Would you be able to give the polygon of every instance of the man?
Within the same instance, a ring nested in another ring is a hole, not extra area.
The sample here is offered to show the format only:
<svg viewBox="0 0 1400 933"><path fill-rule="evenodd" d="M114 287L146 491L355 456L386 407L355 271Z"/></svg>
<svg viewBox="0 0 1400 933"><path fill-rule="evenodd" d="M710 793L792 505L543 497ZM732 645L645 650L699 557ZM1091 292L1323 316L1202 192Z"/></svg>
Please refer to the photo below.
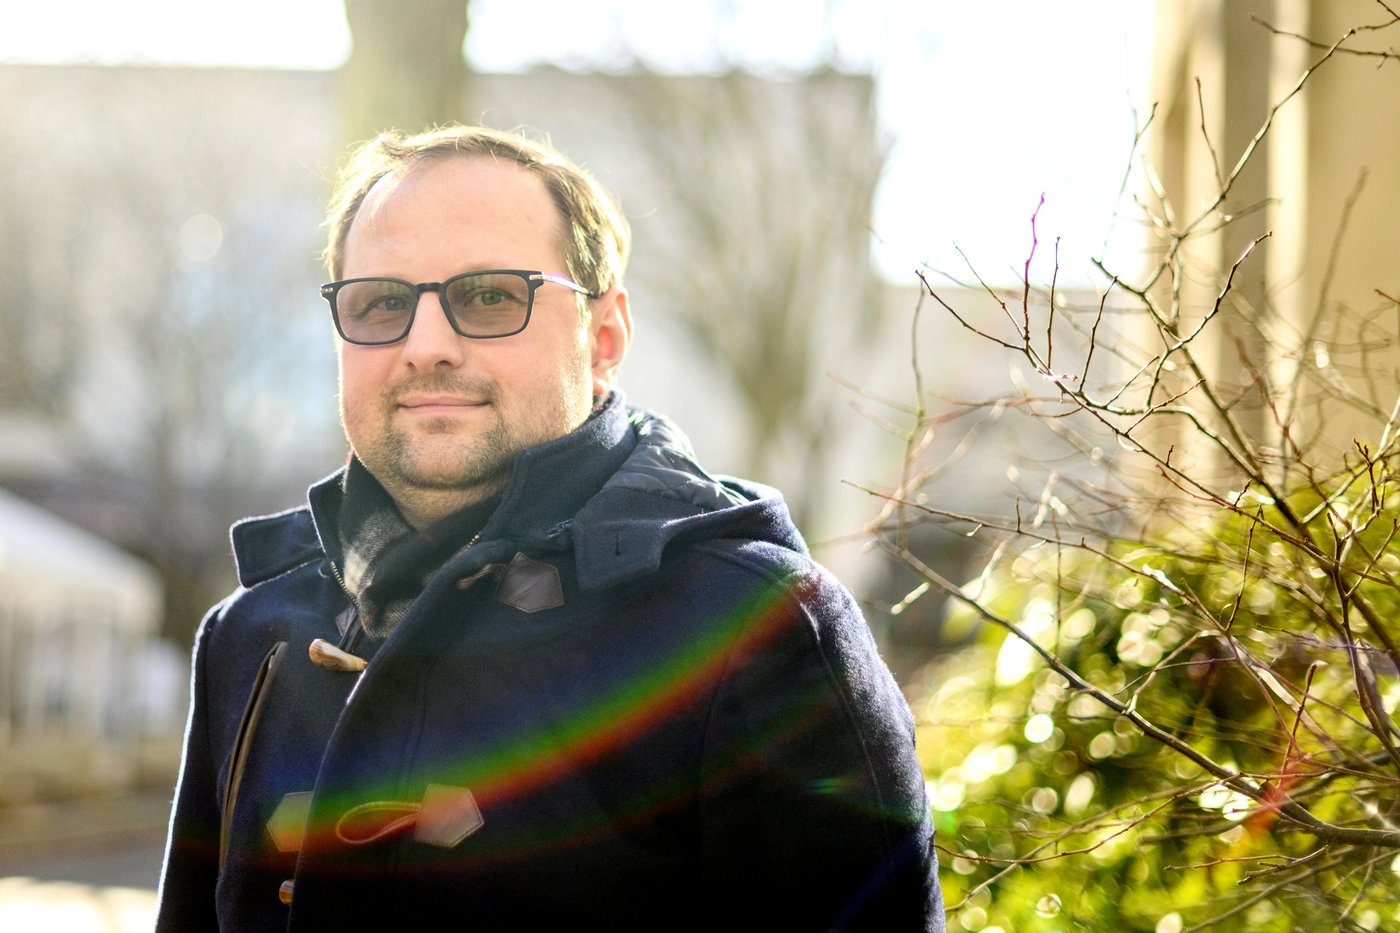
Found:
<svg viewBox="0 0 1400 933"><path fill-rule="evenodd" d="M626 406L614 384L633 332L622 276L630 240L625 220L592 178L551 149L514 135L454 127L411 138L381 136L348 163L331 208L328 299L339 340L341 417L353 452L347 467L311 488L308 507L239 523L231 532L241 587L207 616L196 641L191 715L161 889L158 930L413 929L442 921L469 929L943 929L932 834L909 714L849 594L810 558L776 490L704 473L674 425Z"/></svg>

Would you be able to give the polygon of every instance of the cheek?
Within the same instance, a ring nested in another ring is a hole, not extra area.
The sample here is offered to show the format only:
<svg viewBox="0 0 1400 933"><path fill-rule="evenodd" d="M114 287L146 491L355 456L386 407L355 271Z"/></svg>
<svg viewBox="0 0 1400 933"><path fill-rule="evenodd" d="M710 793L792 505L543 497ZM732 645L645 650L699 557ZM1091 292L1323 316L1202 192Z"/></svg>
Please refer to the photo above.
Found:
<svg viewBox="0 0 1400 933"><path fill-rule="evenodd" d="M339 363L339 382L341 411L347 423L357 416L362 417L369 411L380 394L387 375L383 362L378 358L381 354L367 353L363 349L342 344L338 357Z"/></svg>
<svg viewBox="0 0 1400 933"><path fill-rule="evenodd" d="M504 384L509 379L520 389L532 395L546 395L571 390L579 377L580 370L587 370L591 358L587 330L583 327L557 326L554 330L540 335L541 339L528 346L511 347L509 352L485 363L484 368Z"/></svg>
<svg viewBox="0 0 1400 933"><path fill-rule="evenodd" d="M591 349L588 328L580 325L560 334L554 358L558 375L558 383L565 395L571 397L585 391L580 387L591 383Z"/></svg>

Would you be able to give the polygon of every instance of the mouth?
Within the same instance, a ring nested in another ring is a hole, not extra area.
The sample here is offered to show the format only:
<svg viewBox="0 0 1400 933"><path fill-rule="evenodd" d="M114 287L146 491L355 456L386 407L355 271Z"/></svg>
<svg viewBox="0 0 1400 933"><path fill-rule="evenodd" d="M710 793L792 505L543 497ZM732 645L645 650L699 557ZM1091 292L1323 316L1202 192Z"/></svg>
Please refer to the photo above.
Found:
<svg viewBox="0 0 1400 933"><path fill-rule="evenodd" d="M413 394L400 399L395 406L400 410L415 415L437 417L465 414L488 407L490 402L482 400L467 399L451 396Z"/></svg>

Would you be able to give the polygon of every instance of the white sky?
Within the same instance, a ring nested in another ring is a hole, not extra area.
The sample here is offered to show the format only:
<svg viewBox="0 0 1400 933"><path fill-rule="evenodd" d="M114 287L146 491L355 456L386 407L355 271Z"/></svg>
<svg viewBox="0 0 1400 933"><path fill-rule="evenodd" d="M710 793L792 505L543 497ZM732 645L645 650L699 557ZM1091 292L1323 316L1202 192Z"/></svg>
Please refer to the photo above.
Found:
<svg viewBox="0 0 1400 933"><path fill-rule="evenodd" d="M963 274L966 268L952 245L960 245L987 278L1010 281L1029 244L1028 219L1042 192L1047 199L1038 224L1046 257L1055 236L1061 237L1062 282L1089 282L1089 257L1099 255L1126 163L1133 127L1130 99L1145 115L1153 0L1010 0L975 4L960 0L606 0L474 0L466 53L475 68L511 72L547 61L577 69L625 67L633 51L652 67L668 71L712 70L725 60L778 75L807 68L830 51L842 67L870 69L877 75L881 125L894 144L873 214L877 268L892 281L910 281L919 262ZM351 43L340 0L0 0L0 61L157 63L325 69L340 65ZM1110 258L1130 269L1137 244L1132 226L1121 224Z"/></svg>

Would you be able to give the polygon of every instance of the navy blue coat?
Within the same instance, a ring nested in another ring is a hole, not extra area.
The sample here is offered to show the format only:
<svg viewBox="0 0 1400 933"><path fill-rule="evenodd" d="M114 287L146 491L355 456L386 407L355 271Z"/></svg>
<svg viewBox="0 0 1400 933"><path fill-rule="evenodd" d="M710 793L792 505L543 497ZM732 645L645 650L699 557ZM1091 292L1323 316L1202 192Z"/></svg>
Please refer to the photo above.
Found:
<svg viewBox="0 0 1400 933"><path fill-rule="evenodd" d="M336 621L351 605L328 566L314 511L304 508L236 524L232 537L241 587L205 618L195 646L191 713L160 893L160 932L397 929L445 921L472 930L560 929L606 924L609 929L943 930L931 825L910 714L847 590L810 559L779 495L767 487L704 475L667 422L625 409L619 399L572 434L520 453L505 496L475 545L446 563L388 639L355 648L371 662L362 673L319 668L307 656L312 639L339 640ZM506 565L519 554L556 569L563 604L528 612L510 604L483 568ZM278 642L287 643L252 735L239 736L260 667ZM221 828L231 765L241 740L243 764L221 858ZM311 488L314 502L339 476ZM290 905L278 892L290 880Z"/></svg>

